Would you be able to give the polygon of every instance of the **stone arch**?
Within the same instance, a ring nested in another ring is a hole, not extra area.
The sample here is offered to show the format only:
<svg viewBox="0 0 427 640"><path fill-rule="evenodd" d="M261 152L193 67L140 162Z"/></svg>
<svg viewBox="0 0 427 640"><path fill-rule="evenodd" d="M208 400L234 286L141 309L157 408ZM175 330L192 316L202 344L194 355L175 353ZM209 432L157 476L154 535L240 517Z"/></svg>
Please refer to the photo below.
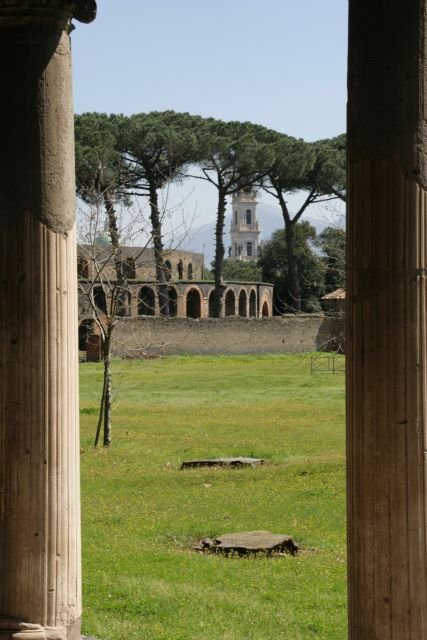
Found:
<svg viewBox="0 0 427 640"><path fill-rule="evenodd" d="M192 318L196 319L201 317L202 297L199 290L195 288L191 288L187 293L186 298L186 315L188 318Z"/></svg>
<svg viewBox="0 0 427 640"><path fill-rule="evenodd" d="M262 307L262 317L270 317L268 301L264 301Z"/></svg>
<svg viewBox="0 0 427 640"><path fill-rule="evenodd" d="M249 299L249 316L252 317L257 317L257 297L256 293L254 289L251 289Z"/></svg>
<svg viewBox="0 0 427 640"><path fill-rule="evenodd" d="M94 323L93 319L88 318L80 322L78 330L78 347L79 351L86 351L87 344L89 337L93 334L94 330Z"/></svg>
<svg viewBox="0 0 427 640"><path fill-rule="evenodd" d="M168 282L171 280L172 276L172 266L170 261L168 260L167 259L164 263L164 272L166 281Z"/></svg>
<svg viewBox="0 0 427 640"><path fill-rule="evenodd" d="M154 291L151 287L143 286L140 290L138 296L138 315L155 316L155 296Z"/></svg>
<svg viewBox="0 0 427 640"><path fill-rule="evenodd" d="M104 289L100 286L98 286L93 289L93 297L94 303L97 308L97 309L106 314L107 312L107 302L105 293Z"/></svg>
<svg viewBox="0 0 427 640"><path fill-rule="evenodd" d="M246 290L242 289L239 294L238 303L238 315L241 317L247 317L248 313L247 306L247 295Z"/></svg>
<svg viewBox="0 0 427 640"><path fill-rule="evenodd" d="M188 280L192 280L193 278L193 266L191 262L188 264L187 271L187 278Z"/></svg>
<svg viewBox="0 0 427 640"><path fill-rule="evenodd" d="M225 316L234 316L236 313L236 297L234 292L232 289L228 289L225 296Z"/></svg>
<svg viewBox="0 0 427 640"><path fill-rule="evenodd" d="M175 287L171 286L169 288L168 286L169 302L169 313L170 317L176 317L177 315L177 291Z"/></svg>

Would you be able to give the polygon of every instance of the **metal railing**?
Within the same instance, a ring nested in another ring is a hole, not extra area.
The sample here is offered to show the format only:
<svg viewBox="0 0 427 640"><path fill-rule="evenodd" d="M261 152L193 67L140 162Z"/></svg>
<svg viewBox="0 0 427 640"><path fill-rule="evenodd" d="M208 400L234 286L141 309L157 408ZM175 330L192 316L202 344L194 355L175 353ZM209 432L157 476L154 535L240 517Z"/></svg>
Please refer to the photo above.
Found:
<svg viewBox="0 0 427 640"><path fill-rule="evenodd" d="M330 373L334 374L339 373L345 373L345 358L342 356L328 356L318 355L311 357L311 374L318 373Z"/></svg>

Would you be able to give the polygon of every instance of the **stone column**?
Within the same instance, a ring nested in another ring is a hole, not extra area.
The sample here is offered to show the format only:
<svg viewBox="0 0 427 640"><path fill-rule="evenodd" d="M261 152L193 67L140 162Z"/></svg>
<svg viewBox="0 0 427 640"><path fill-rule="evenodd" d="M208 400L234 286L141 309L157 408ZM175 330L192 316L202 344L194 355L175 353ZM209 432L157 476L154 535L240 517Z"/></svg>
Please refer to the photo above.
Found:
<svg viewBox="0 0 427 640"><path fill-rule="evenodd" d="M348 144L349 197L347 306L348 398L349 640L420 640L427 637L426 480L427 336L427 263L426 60L426 0L350 0Z"/></svg>
<svg viewBox="0 0 427 640"><path fill-rule="evenodd" d="M186 287L178 283L177 284L177 317L186 317Z"/></svg>
<svg viewBox="0 0 427 640"><path fill-rule="evenodd" d="M131 298L130 316L134 317L138 316L138 294L140 285L136 286L134 286L130 288Z"/></svg>
<svg viewBox="0 0 427 640"><path fill-rule="evenodd" d="M152 283L154 284L150 285L154 292L154 315L157 317L161 316L160 315L160 309L159 294L159 290L157 284L158 283Z"/></svg>
<svg viewBox="0 0 427 640"><path fill-rule="evenodd" d="M209 295L203 294L203 290L202 292L201 305L201 319L205 319L209 317Z"/></svg>
<svg viewBox="0 0 427 640"><path fill-rule="evenodd" d="M81 595L79 513L79 455L77 387L77 301L75 223L74 152L69 31L72 17L87 23L94 18L96 6L94 0L0 0L0 358L0 638L20 640L75 640L80 637Z"/></svg>

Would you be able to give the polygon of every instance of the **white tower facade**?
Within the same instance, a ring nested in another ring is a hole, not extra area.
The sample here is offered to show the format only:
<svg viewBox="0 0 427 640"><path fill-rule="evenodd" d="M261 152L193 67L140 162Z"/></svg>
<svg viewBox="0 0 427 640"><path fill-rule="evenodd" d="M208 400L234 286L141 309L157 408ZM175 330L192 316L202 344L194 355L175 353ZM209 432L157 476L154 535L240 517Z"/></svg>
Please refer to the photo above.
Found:
<svg viewBox="0 0 427 640"><path fill-rule="evenodd" d="M228 258L247 262L256 261L258 254L259 235L260 233L257 216L257 199L256 192L250 189L247 190L242 190L234 194L232 201L232 214L230 230L231 245Z"/></svg>

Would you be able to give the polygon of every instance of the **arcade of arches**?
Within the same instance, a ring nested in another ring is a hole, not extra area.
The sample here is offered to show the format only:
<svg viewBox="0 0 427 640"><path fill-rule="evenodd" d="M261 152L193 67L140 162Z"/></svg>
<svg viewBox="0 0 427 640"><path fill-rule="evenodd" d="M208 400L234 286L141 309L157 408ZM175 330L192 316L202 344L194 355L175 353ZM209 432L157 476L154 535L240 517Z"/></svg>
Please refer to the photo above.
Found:
<svg viewBox="0 0 427 640"><path fill-rule="evenodd" d="M203 280L204 268L203 254L178 250L170 250L165 253L167 257L164 263L165 277L168 284L169 298L169 317L209 318L213 316L213 282ZM121 247L122 265L127 283L127 287L120 299L116 314L121 317L142 316L160 316L153 250L149 248L133 247ZM225 284L223 316L255 318L262 317L271 317L273 313L273 286L265 283L232 282ZM93 252L94 246L78 245L77 273L79 280L79 318L83 319L93 315L84 290L89 291L92 285L91 280L96 274L98 263L103 265L103 273L107 281L114 280L115 272L110 248L104 245L96 246L96 259L89 259ZM100 312L106 313L110 306L108 296L108 288L96 284L93 288L94 304Z"/></svg>
<svg viewBox="0 0 427 640"><path fill-rule="evenodd" d="M238 283L234 282L226 284L223 315L227 317L259 318L272 316L273 304L272 299L273 289L272 285L261 283ZM213 318L213 283L208 281L171 281L168 288L169 292L169 317ZM123 317L138 316L159 316L158 297L156 293L156 284L152 282L145 283L132 283L124 293L118 311L118 315ZM93 291L94 301L99 311L106 313L108 302L106 292L100 287L95 287ZM79 297L79 317L82 319L91 315L91 311L86 295L80 292ZM80 285L85 286L83 281Z"/></svg>

